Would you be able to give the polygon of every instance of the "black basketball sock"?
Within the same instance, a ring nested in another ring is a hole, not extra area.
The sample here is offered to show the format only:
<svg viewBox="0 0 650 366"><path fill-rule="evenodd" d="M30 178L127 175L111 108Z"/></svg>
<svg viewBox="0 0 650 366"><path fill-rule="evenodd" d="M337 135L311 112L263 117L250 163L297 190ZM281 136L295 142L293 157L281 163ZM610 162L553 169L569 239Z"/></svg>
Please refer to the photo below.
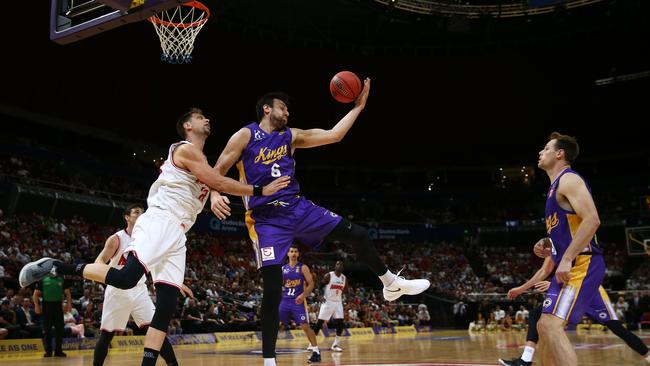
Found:
<svg viewBox="0 0 650 366"><path fill-rule="evenodd" d="M103 365L108 352L109 346L114 334L114 332L101 331L101 333L94 350L93 359L93 366L101 366Z"/></svg>
<svg viewBox="0 0 650 366"><path fill-rule="evenodd" d="M77 275L83 278L83 271L87 263L71 264L66 263L57 260L54 264L56 268L57 274L62 275Z"/></svg>
<svg viewBox="0 0 650 366"><path fill-rule="evenodd" d="M149 348L146 348L145 346L144 350L142 362L141 366L155 366L160 351Z"/></svg>

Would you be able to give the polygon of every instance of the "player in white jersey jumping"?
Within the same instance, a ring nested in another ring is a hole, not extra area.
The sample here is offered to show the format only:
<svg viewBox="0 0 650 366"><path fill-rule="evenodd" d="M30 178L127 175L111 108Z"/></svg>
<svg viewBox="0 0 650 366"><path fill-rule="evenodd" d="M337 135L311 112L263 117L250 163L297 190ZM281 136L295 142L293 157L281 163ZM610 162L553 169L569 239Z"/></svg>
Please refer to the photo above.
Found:
<svg viewBox="0 0 650 366"><path fill-rule="evenodd" d="M153 318L155 307L149 295L144 275L133 289L124 290L108 285L105 290L101 323L101 333L95 347L94 352L93 366L99 366L103 365L112 339L116 331L124 331L131 315L140 329L148 326ZM124 252L131 245L133 228L138 218L144 211L144 207L139 204L132 204L125 209L124 216L127 226L109 237L106 241L103 249L96 259L95 263L106 263L115 268L122 268L126 262L127 257ZM161 347L160 354L168 366L174 366L178 365L171 343L165 338ZM192 296L191 290L183 285L183 291Z"/></svg>
<svg viewBox="0 0 650 366"><path fill-rule="evenodd" d="M276 179L264 187L245 184L223 176L209 166L203 151L205 141L211 132L210 123L200 109L192 108L178 119L176 126L179 135L185 140L171 145L167 159L161 167L158 179L152 184L147 201L148 209L137 221L132 232L133 242L126 250L127 258L123 268L118 269L102 263L70 265L47 257L26 265L20 270L19 281L21 286L25 287L45 277L53 270L61 275L74 274L122 289L134 288L145 273L151 272L156 288L156 309L145 338L142 366L154 366L166 335L169 323L176 309L178 295L184 279L186 252L186 232L191 228L202 209L211 189L241 196L252 195L256 196L273 194L288 185L290 178L285 176ZM229 213L228 201L222 201L218 215L221 220Z"/></svg>
<svg viewBox="0 0 650 366"><path fill-rule="evenodd" d="M342 273L343 269L343 261L337 261L335 265L335 270L328 272L324 277L322 282L326 284L324 292L325 302L321 304L317 323L314 330L317 335L322 328L324 322L328 322L328 328L333 324L336 328L336 334L335 339L331 347L332 351L341 352L344 350L340 347L340 338L344 329L344 312L343 308L342 295L347 284L346 276Z"/></svg>

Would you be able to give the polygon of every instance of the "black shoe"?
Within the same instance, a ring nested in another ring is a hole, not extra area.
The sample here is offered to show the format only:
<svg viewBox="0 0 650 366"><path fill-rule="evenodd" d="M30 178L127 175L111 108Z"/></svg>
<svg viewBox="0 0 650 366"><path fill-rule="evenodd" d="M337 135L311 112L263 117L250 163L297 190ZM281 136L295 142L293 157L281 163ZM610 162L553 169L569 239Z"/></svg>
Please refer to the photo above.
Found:
<svg viewBox="0 0 650 366"><path fill-rule="evenodd" d="M311 357L308 359L308 363L320 363L321 361L321 356L319 353L315 352L313 352Z"/></svg>
<svg viewBox="0 0 650 366"><path fill-rule="evenodd" d="M515 359L509 360L499 359L500 364L504 366L532 366L532 362L527 362L523 361L520 357Z"/></svg>
<svg viewBox="0 0 650 366"><path fill-rule="evenodd" d="M56 357L67 357L67 354L61 351L62 352L55 352L54 355Z"/></svg>
<svg viewBox="0 0 650 366"><path fill-rule="evenodd" d="M43 357L48 358L48 357L52 357L52 352L45 352Z"/></svg>

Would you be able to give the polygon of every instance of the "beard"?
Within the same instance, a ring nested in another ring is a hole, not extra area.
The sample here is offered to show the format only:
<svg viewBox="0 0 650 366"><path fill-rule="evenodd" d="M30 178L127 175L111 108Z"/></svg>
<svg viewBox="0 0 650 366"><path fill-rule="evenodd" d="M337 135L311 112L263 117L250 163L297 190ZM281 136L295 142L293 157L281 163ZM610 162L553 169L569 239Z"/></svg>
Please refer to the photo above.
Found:
<svg viewBox="0 0 650 366"><path fill-rule="evenodd" d="M287 124L287 120L284 118L279 118L272 115L269 115L271 123L275 128L280 129L284 128Z"/></svg>

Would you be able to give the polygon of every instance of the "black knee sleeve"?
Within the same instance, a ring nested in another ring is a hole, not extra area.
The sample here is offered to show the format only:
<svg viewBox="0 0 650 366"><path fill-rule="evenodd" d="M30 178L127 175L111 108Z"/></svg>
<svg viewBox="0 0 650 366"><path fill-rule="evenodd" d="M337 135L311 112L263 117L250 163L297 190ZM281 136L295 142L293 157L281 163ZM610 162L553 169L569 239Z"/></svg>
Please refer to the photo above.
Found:
<svg viewBox="0 0 650 366"><path fill-rule="evenodd" d="M114 332L109 332L102 330L98 340L95 347L93 358L93 366L103 366L104 362L107 355L110 343L114 335Z"/></svg>
<svg viewBox="0 0 650 366"><path fill-rule="evenodd" d="M133 253L129 253L126 263L122 269L110 268L106 276L106 284L122 289L129 289L135 287L145 273L145 269Z"/></svg>
<svg viewBox="0 0 650 366"><path fill-rule="evenodd" d="M177 303L179 292L180 292L178 288L174 286L166 284L159 283L155 285L156 291L156 307L153 318L151 322L150 327L161 331L167 333L169 324L176 310Z"/></svg>
<svg viewBox="0 0 650 366"><path fill-rule="evenodd" d="M622 322L618 320L611 320L607 322L604 325L620 338L631 348L638 353L643 356L648 353L648 348L640 338L624 327Z"/></svg>
<svg viewBox="0 0 650 366"><path fill-rule="evenodd" d="M378 276L384 275L388 269L381 260L377 251L369 236L367 229L359 225L355 224L344 218L341 221L326 238L326 240L333 240L340 241L352 247L359 260L367 264L374 273Z"/></svg>
<svg viewBox="0 0 650 366"><path fill-rule="evenodd" d="M263 358L274 358L277 339L277 335L279 328L279 307L282 295L282 269L281 265L271 265L260 269L263 280L263 294L261 310L261 321L263 344Z"/></svg>
<svg viewBox="0 0 650 366"><path fill-rule="evenodd" d="M537 307L539 308L532 309L529 314L528 327L527 336L526 340L532 342L537 343L539 340L539 336L537 328L537 323L541 316L542 311L542 307Z"/></svg>
<svg viewBox="0 0 650 366"><path fill-rule="evenodd" d="M335 319L336 323L336 334L337 336L341 336L343 334L344 328L344 319Z"/></svg>
<svg viewBox="0 0 650 366"><path fill-rule="evenodd" d="M324 322L324 320L320 319L319 318L314 328L313 329L316 335L318 335L319 331L322 329Z"/></svg>

